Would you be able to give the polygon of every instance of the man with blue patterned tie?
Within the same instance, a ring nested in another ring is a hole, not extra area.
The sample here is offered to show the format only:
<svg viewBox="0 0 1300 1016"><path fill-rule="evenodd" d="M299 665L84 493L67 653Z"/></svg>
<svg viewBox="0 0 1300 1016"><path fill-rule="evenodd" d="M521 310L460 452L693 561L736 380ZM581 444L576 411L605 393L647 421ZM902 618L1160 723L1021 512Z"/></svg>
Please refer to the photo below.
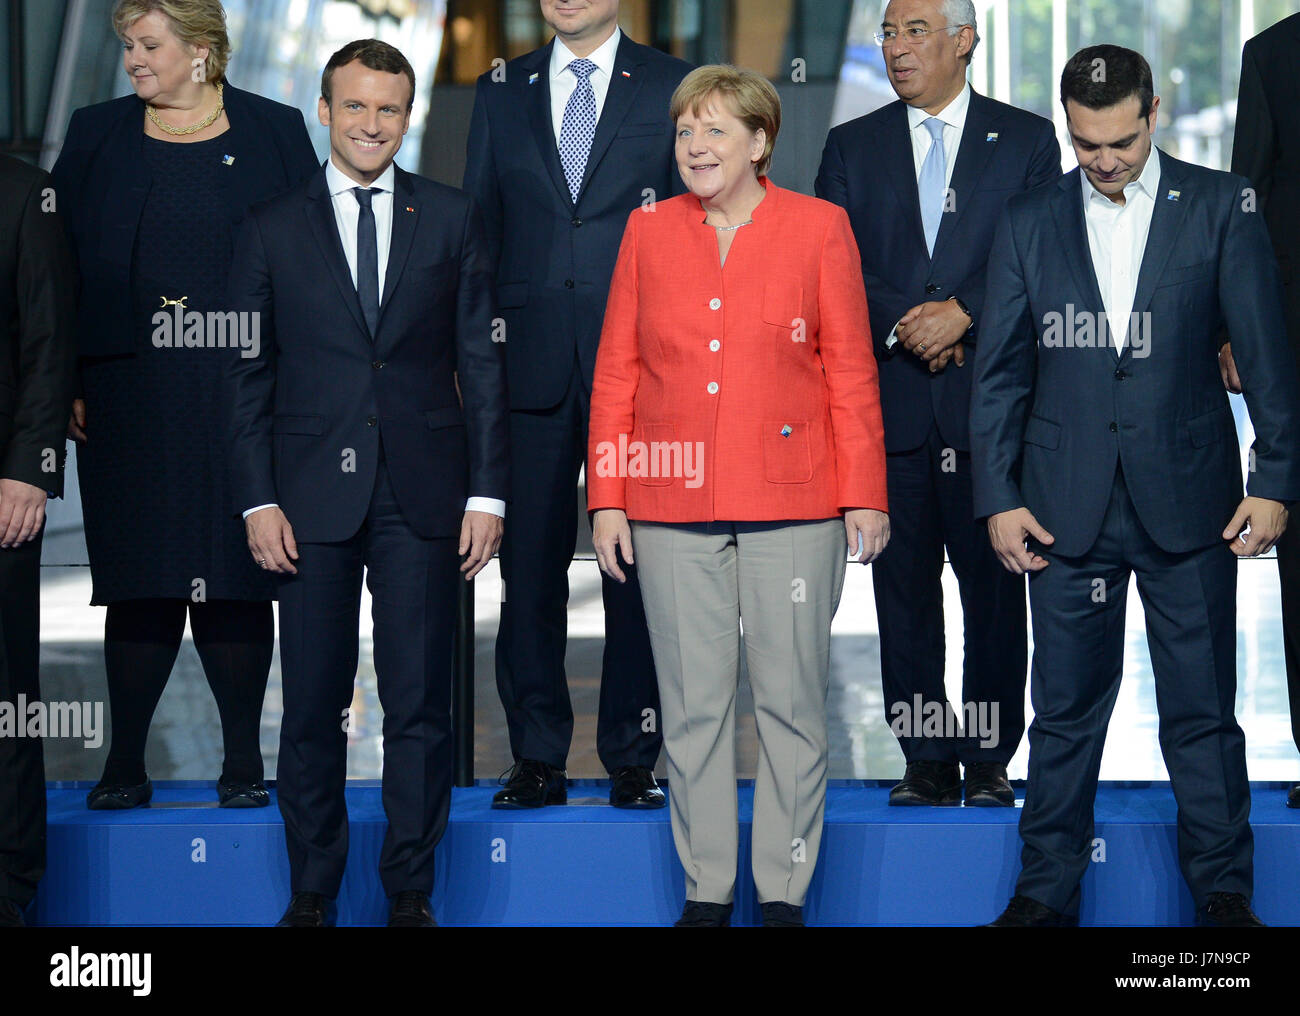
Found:
<svg viewBox="0 0 1300 1016"><path fill-rule="evenodd" d="M577 543L578 476L585 460L588 409L597 348L609 284L629 213L684 190L673 161L674 131L668 116L670 97L690 65L627 39L618 28L618 0L541 0L541 13L556 35L552 42L480 77L470 132L464 185L483 209L497 281L510 389L511 505L500 553L504 592L496 651L496 673L515 764L494 808L529 808L566 802L565 768L574 726L565 668L569 566ZM625 585L601 575L605 628L597 738L598 755L611 777L610 804L630 808L659 808L666 802L652 775L661 745L657 684L636 569L625 564Z"/></svg>
<svg viewBox="0 0 1300 1016"><path fill-rule="evenodd" d="M975 93L965 78L979 36L971 0L893 0L886 9L877 37L898 101L832 130L817 180L817 195L847 208L861 251L874 346L879 365L891 515L891 544L873 565L886 715L907 760L903 780L890 792L891 805L1012 806L1015 800L1005 770L1023 735L1027 646L1024 579L1003 571L972 511L968 416L971 372L963 364L980 339L988 249L1003 205L1010 195L1053 181L1060 174L1060 151L1050 121ZM964 664L960 710L954 714L946 696L942 575L945 549L957 579L964 620ZM922 722L936 714L961 724Z"/></svg>

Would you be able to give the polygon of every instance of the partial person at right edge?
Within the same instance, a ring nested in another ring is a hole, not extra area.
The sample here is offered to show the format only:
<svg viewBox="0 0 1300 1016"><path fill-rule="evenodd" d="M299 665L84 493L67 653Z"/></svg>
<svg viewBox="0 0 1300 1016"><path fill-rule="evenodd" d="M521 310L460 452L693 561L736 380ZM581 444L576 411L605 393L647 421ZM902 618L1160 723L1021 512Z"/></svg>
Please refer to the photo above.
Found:
<svg viewBox="0 0 1300 1016"><path fill-rule="evenodd" d="M1300 119L1295 100L1300 91L1300 66L1294 57L1300 46L1300 12L1279 22L1247 42L1243 50L1231 170L1250 179L1254 186L1254 207L1263 217L1271 238L1283 285L1285 322L1293 356L1300 367ZM1300 529L1290 526L1276 545L1291 727L1294 741L1300 749ZM1234 393L1242 392L1230 341L1221 350L1220 357L1225 385ZM1300 808L1300 782L1289 788L1287 807Z"/></svg>
<svg viewBox="0 0 1300 1016"><path fill-rule="evenodd" d="M1052 182L1060 176L1060 151L1051 121L976 93L965 79L979 36L971 0L894 0L886 8L877 38L897 101L830 131L816 183L816 194L847 209L859 246L879 372L892 526L890 545L872 567L886 717L906 758L905 774L889 795L890 805L1014 806L1015 797L1006 773L1024 732L1027 632L1024 578L1003 570L972 510L969 421L971 371L963 365L976 347L983 321L987 258L999 216L1009 196ZM960 724L945 724L936 737L921 720L935 704L954 717L945 689L945 641L942 578L946 550L957 581L964 621L964 657Z"/></svg>

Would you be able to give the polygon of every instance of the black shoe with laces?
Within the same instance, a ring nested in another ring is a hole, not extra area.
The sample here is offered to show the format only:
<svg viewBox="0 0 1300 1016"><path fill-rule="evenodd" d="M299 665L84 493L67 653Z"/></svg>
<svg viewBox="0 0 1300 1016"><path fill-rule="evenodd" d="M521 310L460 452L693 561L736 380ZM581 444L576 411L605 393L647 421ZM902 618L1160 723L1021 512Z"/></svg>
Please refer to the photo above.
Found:
<svg viewBox="0 0 1300 1016"><path fill-rule="evenodd" d="M332 926L334 922L332 902L319 893L311 892L298 892L293 894L288 908L276 926L281 927L325 927Z"/></svg>
<svg viewBox="0 0 1300 1016"><path fill-rule="evenodd" d="M964 792L966 806L991 807L1014 807L1015 795L1007 777L1007 772L1005 764L994 762L974 762L965 766Z"/></svg>
<svg viewBox="0 0 1300 1016"><path fill-rule="evenodd" d="M890 790L889 804L893 806L956 805L961 802L962 782L957 764L930 760L922 760L908 763L902 780Z"/></svg>
<svg viewBox="0 0 1300 1016"><path fill-rule="evenodd" d="M643 766L626 766L615 769L611 775L609 803L614 807L630 809L657 809L665 806L666 800L664 793L658 786L651 769Z"/></svg>
<svg viewBox="0 0 1300 1016"><path fill-rule="evenodd" d="M437 927L431 908L429 894L416 890L398 892L393 898L387 927Z"/></svg>
<svg viewBox="0 0 1300 1016"><path fill-rule="evenodd" d="M567 784L565 771L540 761L523 759L506 771L499 780L504 787L494 795L491 807L495 809L514 809L539 808L548 805L563 805L567 803Z"/></svg>
<svg viewBox="0 0 1300 1016"><path fill-rule="evenodd" d="M1262 927L1266 926L1251 909L1248 898L1239 893L1215 892L1208 895L1206 904L1197 911L1197 925L1203 927Z"/></svg>
<svg viewBox="0 0 1300 1016"><path fill-rule="evenodd" d="M723 904L708 902L687 900L685 904L681 917L674 923L673 927L729 927L734 904Z"/></svg>
<svg viewBox="0 0 1300 1016"><path fill-rule="evenodd" d="M1078 923L1077 915L1068 915L1058 912L1031 898L1016 894L1009 902L1003 913L996 919L984 927L1075 927Z"/></svg>

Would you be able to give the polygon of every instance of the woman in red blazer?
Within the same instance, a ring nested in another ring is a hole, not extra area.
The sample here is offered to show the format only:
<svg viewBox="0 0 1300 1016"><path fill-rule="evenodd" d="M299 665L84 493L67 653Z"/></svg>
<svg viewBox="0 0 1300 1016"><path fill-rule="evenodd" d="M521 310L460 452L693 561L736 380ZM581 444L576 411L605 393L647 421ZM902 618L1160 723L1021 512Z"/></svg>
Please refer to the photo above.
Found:
<svg viewBox="0 0 1300 1016"><path fill-rule="evenodd" d="M755 789L752 865L765 925L797 925L816 860L824 810L830 625L842 588L847 551L866 564L884 549L889 534L882 421L859 254L846 214L838 206L781 189L766 177L780 121L780 99L765 77L730 67L709 65L687 75L672 100L678 168L690 192L631 213L614 273L598 355L590 412L587 492L600 568L621 582L636 553L659 684L675 843L686 873L686 905L678 925L727 925L732 909L738 837L733 731L741 623L758 727L760 756Z"/></svg>

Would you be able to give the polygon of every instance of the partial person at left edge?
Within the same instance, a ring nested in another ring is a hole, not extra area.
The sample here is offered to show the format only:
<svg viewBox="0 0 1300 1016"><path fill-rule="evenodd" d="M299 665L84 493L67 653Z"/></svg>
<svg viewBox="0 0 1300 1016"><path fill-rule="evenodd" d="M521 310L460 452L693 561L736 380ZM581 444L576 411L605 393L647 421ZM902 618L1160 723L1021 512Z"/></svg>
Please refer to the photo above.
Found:
<svg viewBox="0 0 1300 1016"><path fill-rule="evenodd" d="M221 718L225 760L216 788L224 808L269 805L259 741L261 709L274 646L273 581L249 560L242 524L232 507L221 429L220 368L232 344L249 353L258 340L258 323L224 315L235 228L251 204L278 194L311 175L319 167L300 111L233 87L225 78L231 49L219 0L119 0L111 17L134 94L75 111L52 176L80 270L81 290L76 327L79 367L69 435L75 440L94 605L106 606L104 651L113 736L102 778L86 799L91 809L128 809L147 803L153 794L144 759L149 727L181 645L187 619Z"/></svg>
<svg viewBox="0 0 1300 1016"><path fill-rule="evenodd" d="M17 160L0 154L0 702L18 715L17 699L39 700L39 568L46 499L62 495L66 418L72 399L74 358L73 307L75 275L47 173ZM0 928L24 925L23 911L32 899L45 868L46 802L42 739L36 737L0 736Z"/></svg>

